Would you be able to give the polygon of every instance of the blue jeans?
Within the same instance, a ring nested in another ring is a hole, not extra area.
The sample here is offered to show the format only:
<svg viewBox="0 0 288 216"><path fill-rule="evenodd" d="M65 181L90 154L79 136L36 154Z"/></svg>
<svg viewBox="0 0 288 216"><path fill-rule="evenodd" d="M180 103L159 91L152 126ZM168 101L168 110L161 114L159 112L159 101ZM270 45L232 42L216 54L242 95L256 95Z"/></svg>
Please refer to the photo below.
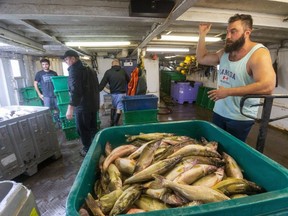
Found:
<svg viewBox="0 0 288 216"><path fill-rule="evenodd" d="M219 127L223 129L232 135L241 140L244 142L245 142L250 130L252 127L254 123L254 120L250 120L246 121L235 120L223 117L219 115L214 112L213 115L212 122Z"/></svg>
<svg viewBox="0 0 288 216"><path fill-rule="evenodd" d="M44 106L47 107L48 107L52 110L58 110L57 101L56 97L45 97L43 98Z"/></svg>

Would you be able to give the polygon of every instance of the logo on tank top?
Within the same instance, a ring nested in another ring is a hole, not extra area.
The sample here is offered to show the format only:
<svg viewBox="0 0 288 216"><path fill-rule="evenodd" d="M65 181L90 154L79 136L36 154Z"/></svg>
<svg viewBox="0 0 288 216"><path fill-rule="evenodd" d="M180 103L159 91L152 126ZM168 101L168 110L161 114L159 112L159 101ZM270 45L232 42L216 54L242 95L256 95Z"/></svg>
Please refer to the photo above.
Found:
<svg viewBox="0 0 288 216"><path fill-rule="evenodd" d="M220 74L220 81L226 82L230 81L228 80L231 79L235 80L235 73L232 72L226 69L223 69L221 70L219 76Z"/></svg>

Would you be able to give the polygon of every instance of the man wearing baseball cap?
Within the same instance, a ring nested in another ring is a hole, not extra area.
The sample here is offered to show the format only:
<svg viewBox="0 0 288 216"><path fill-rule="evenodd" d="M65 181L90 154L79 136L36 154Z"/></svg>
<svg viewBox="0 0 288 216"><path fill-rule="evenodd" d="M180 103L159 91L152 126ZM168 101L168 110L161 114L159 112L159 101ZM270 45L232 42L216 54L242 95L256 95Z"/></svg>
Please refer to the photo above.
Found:
<svg viewBox="0 0 288 216"><path fill-rule="evenodd" d="M81 139L83 146L82 150L80 150L80 155L84 157L89 149L94 137L98 130L97 125L97 113L99 110L99 83L97 75L92 69L83 65L79 58L78 53L72 50L67 50L64 55L63 58L69 67L68 68L69 75L68 80L68 84L70 96L70 100L66 114L66 119L72 119L75 113L76 127L77 131Z"/></svg>

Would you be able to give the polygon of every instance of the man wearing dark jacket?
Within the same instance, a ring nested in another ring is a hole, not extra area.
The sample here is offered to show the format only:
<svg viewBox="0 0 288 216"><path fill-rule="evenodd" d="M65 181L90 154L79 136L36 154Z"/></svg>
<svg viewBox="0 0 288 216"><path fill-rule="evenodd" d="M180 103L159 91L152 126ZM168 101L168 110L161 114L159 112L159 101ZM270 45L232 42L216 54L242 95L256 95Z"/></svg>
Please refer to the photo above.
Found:
<svg viewBox="0 0 288 216"><path fill-rule="evenodd" d="M81 156L85 156L92 142L94 137L98 130L97 125L97 113L99 110L99 84L97 74L88 67L83 66L82 62L79 60L79 56L76 51L71 50L67 50L64 55L64 59L68 66L69 77L68 80L68 84L70 96L70 100L66 114L67 119L73 119L73 113L75 113L76 126L78 134L79 134L84 148L80 151Z"/></svg>
<svg viewBox="0 0 288 216"><path fill-rule="evenodd" d="M107 70L104 75L103 79L101 81L99 88L101 92L107 84L109 84L111 96L112 96L112 104L113 108L111 111L111 126L115 125L116 126L117 126L121 115L122 109L123 111L122 97L126 95L127 89L127 83L128 85L130 79L128 75L125 71L125 70L121 68L120 63L118 59L114 59L112 62L112 66L111 69Z"/></svg>

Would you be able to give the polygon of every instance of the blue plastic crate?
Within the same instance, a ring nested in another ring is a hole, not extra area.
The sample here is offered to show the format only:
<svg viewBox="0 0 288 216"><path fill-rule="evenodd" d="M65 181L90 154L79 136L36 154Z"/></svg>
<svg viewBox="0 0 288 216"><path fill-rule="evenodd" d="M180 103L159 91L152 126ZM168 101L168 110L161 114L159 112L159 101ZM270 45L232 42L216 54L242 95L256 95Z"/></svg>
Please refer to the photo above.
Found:
<svg viewBox="0 0 288 216"><path fill-rule="evenodd" d="M158 103L158 98L156 95L150 94L152 95L142 95L128 96L124 96L123 99L122 99L124 112L127 111L144 110L153 109L157 109Z"/></svg>

